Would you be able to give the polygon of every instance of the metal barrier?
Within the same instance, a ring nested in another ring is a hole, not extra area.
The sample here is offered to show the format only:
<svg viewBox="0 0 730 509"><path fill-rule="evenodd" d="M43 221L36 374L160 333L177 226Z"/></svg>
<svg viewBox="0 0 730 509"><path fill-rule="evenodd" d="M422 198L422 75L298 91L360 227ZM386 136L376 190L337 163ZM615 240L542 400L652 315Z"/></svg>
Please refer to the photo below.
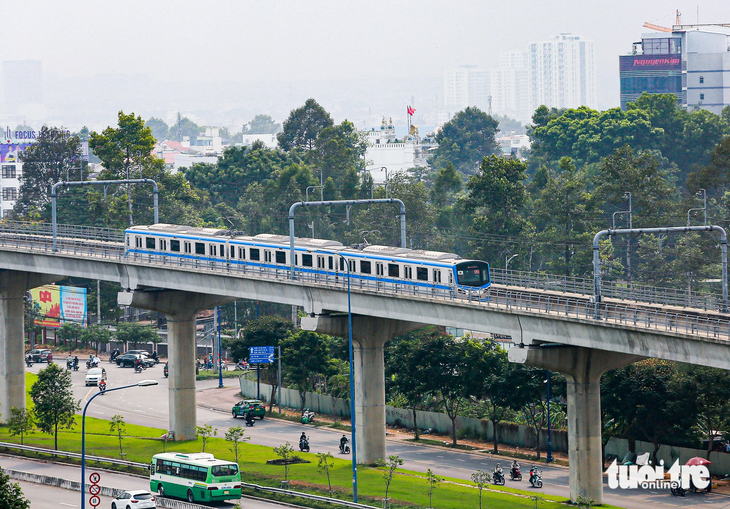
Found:
<svg viewBox="0 0 730 509"><path fill-rule="evenodd" d="M242 483L243 487L260 491L280 494L312 500L330 503L335 505L339 505L359 509L380 509L376 507L334 498L294 491L286 489L263 486L247 483Z"/></svg>
<svg viewBox="0 0 730 509"><path fill-rule="evenodd" d="M408 281L396 283L376 279L351 281L351 291L407 296L420 299L463 302L473 306L517 311L570 319L589 320L595 323L595 305L590 295L585 295L585 280L578 278L562 278L541 274L521 273L520 282L536 286L525 286L525 291L493 287L486 291L465 292L441 285L417 285ZM123 243L108 242L100 239L109 237L107 229L88 229L91 239L61 238L58 243L58 254L80 255L132 265L157 266L183 270L208 271L213 273L273 280L283 284L307 285L346 290L348 277L343 274L316 274L297 270L297 280L289 280L289 266L271 268L230 263L225 260L208 260L200 258L171 258L159 255L135 254L125 256ZM603 301L600 306L604 323L613 323L637 328L715 338L730 339L730 320L700 315L711 299L695 312L680 313L665 311L651 305L658 292L654 288L641 293L650 301L631 305ZM52 252L52 240L45 226L22 224L4 225L17 233L0 234L0 246L24 250ZM541 285L546 289L556 290L561 287L576 296L565 296L533 291ZM495 269L493 281L502 281L509 286L518 286L513 279L501 279L505 274ZM614 291L606 291L605 296L622 295L618 285L614 285ZM663 301L664 305L675 302L667 292ZM16 232L21 229L33 230L32 234ZM676 302L685 297L679 291Z"/></svg>
<svg viewBox="0 0 730 509"><path fill-rule="evenodd" d="M67 451L60 451L37 447L28 446L12 443L0 442L0 448L17 450L68 458L81 459L81 454ZM112 458L93 456L86 454L85 457L87 461L92 461L130 467L135 467L147 470L149 469L149 464L134 462L123 460L119 460Z"/></svg>

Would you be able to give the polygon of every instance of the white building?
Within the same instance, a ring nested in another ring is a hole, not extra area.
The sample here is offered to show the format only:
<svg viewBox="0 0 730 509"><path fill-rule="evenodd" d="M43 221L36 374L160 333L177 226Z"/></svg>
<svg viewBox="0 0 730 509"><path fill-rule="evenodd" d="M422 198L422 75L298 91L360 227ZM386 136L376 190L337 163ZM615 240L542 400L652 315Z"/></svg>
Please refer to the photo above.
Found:
<svg viewBox="0 0 730 509"><path fill-rule="evenodd" d="M248 146L252 145L256 141L260 141L264 143L267 148L274 149L278 147L278 142L275 134L243 134L242 139L243 145Z"/></svg>
<svg viewBox="0 0 730 509"><path fill-rule="evenodd" d="M446 70L444 80L444 102L447 107L455 107L458 109L462 109L468 106L477 106L486 111L488 107L491 94L490 83L490 71L478 68L474 66L465 65L455 69Z"/></svg>
<svg viewBox="0 0 730 509"><path fill-rule="evenodd" d="M193 137L185 136L183 138L182 145L186 148L193 150L198 153L208 155L222 154L224 146L223 147L222 138L219 133L219 128L215 127L205 127L205 133Z"/></svg>
<svg viewBox="0 0 730 509"><path fill-rule="evenodd" d="M19 196L20 184L20 177L22 173L22 164L19 156L29 145L35 141L37 132L32 130L17 131L7 127L0 131L0 138L2 138L2 143L0 143L0 217L6 217L13 208Z"/></svg>
<svg viewBox="0 0 730 509"><path fill-rule="evenodd" d="M366 170L371 172L374 182L385 182L385 172L383 168L387 169L389 173L417 167L426 167L430 151L437 146L433 140L433 134L428 132L425 138L420 138L417 126L412 126L409 132L399 138L396 135L396 129L391 120L387 123L384 117L381 126L364 131L367 138L368 145L365 155L367 163Z"/></svg>
<svg viewBox="0 0 730 509"><path fill-rule="evenodd" d="M529 86L529 104L532 111L541 105L560 108L574 108L584 105L593 108L597 108L596 76L594 56L594 45L592 41L583 40L578 36L567 34L560 34L547 41L530 43L528 51Z"/></svg>

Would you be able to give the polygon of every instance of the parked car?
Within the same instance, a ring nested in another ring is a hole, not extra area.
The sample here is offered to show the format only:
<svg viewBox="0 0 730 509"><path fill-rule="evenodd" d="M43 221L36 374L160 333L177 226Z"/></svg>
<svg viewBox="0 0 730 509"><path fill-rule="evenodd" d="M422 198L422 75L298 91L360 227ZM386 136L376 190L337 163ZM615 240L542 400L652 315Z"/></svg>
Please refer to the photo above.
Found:
<svg viewBox="0 0 730 509"><path fill-rule="evenodd" d="M30 352L34 362L47 362L48 355L51 354L51 350L47 349L35 349Z"/></svg>
<svg viewBox="0 0 730 509"><path fill-rule="evenodd" d="M242 400L232 407L232 414L233 418L237 418L239 416L245 416L249 410L249 409L253 409L254 417L259 417L262 421L266 414L266 410L264 404L259 400Z"/></svg>
<svg viewBox="0 0 730 509"><path fill-rule="evenodd" d="M126 491L112 501L111 506L112 509L138 509L155 508L155 498L148 490L132 490L130 491Z"/></svg>
<svg viewBox="0 0 730 509"><path fill-rule="evenodd" d="M155 365L155 360L145 356L137 353L129 353L129 352L122 355L116 357L115 361L119 367L134 367L135 362L138 357L144 362L147 367L151 367Z"/></svg>
<svg viewBox="0 0 730 509"><path fill-rule="evenodd" d="M90 368L87 372L85 379L85 386L94 386L98 385L99 381L103 380L107 380L107 374L105 368Z"/></svg>

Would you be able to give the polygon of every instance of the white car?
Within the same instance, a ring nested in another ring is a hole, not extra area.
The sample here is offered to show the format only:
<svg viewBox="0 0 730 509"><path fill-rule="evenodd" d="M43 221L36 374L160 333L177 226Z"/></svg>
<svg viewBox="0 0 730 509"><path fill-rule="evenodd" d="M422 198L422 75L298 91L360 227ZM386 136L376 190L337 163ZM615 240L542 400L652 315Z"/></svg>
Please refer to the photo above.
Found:
<svg viewBox="0 0 730 509"><path fill-rule="evenodd" d="M132 490L130 491L126 491L117 498L112 501L111 506L112 509L136 509L155 508L155 498L149 491L143 490Z"/></svg>
<svg viewBox="0 0 730 509"><path fill-rule="evenodd" d="M105 368L90 368L87 372L85 379L85 386L90 386L88 385L94 386L98 385L99 381L107 379Z"/></svg>

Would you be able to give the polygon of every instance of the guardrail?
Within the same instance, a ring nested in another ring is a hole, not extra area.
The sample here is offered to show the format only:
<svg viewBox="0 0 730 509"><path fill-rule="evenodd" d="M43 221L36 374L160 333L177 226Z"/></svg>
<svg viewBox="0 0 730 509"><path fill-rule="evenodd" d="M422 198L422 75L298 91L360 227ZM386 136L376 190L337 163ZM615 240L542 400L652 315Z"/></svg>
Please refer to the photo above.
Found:
<svg viewBox="0 0 730 509"><path fill-rule="evenodd" d="M551 315L556 318L590 320L595 319L595 308L591 296L566 296L530 291L534 287L525 287L526 291L493 287L487 290L465 291L444 285L419 285L409 281L394 283L376 279L371 280L351 279L351 291L370 291L383 294L398 295L434 300L466 302L470 305ZM171 258L159 255L140 254L124 255L123 244L93 240L71 239L59 239L58 248L62 253L108 259L132 265L137 264L231 275L240 275L278 281L283 284L311 285L346 290L348 277L343 273L315 274L297 270L297 280L290 280L288 266L267 267L233 264L224 259L216 260L197 258ZM709 316L701 316L702 308L684 313L671 312L644 305L618 304L604 300L600 306L603 323L612 323L653 330L680 333L703 337L730 339L730 321ZM21 249L52 251L52 238L47 235L6 234L0 236L0 245ZM584 284L575 277L572 281L578 286ZM544 282L551 281L545 276ZM539 275L538 280L545 275Z"/></svg>
<svg viewBox="0 0 730 509"><path fill-rule="evenodd" d="M242 483L242 487L252 489L259 491L274 493L317 501L326 502L331 504L354 508L357 509L381 509L373 506L357 503L335 498L327 497L301 492L294 491L288 489L271 487L248 483Z"/></svg>
<svg viewBox="0 0 730 509"><path fill-rule="evenodd" d="M82 454L65 451L60 451L37 447L21 445L12 443L0 442L0 448L5 449L10 449L49 455L68 458L81 459ZM113 464L123 466L140 468L145 470L149 470L149 464L134 462L123 460L119 460L112 458L93 456L85 454L86 461Z"/></svg>

